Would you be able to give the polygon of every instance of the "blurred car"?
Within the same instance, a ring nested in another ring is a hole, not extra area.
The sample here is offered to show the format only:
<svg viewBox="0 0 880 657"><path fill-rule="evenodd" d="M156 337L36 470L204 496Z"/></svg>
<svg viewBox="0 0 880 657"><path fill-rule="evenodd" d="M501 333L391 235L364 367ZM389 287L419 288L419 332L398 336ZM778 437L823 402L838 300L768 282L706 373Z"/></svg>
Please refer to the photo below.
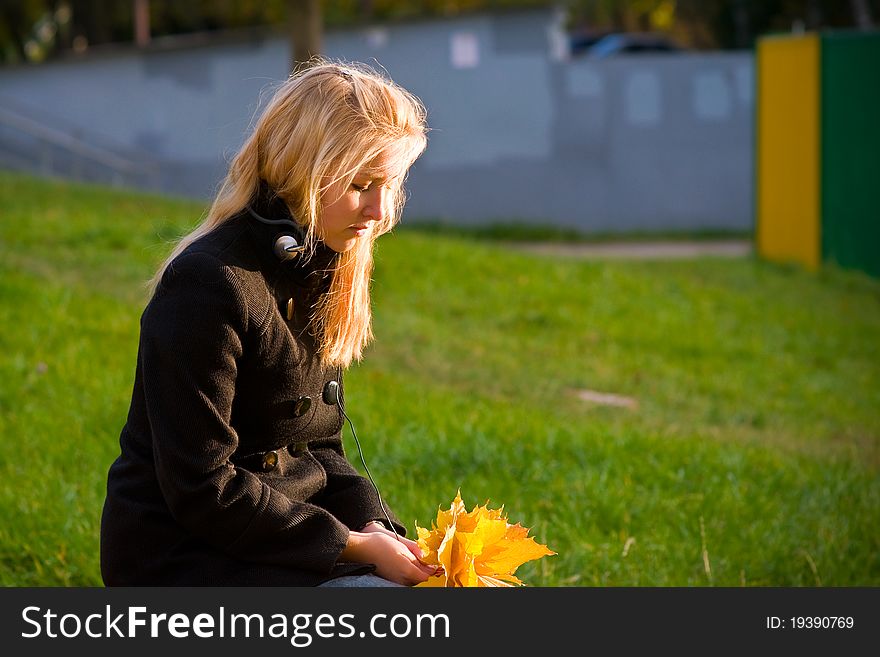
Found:
<svg viewBox="0 0 880 657"><path fill-rule="evenodd" d="M586 50L586 55L591 58L600 59L620 55L648 53L679 52L685 50L663 34L643 33L613 33L600 38Z"/></svg>
<svg viewBox="0 0 880 657"><path fill-rule="evenodd" d="M608 35L608 32L578 32L570 36L569 41L570 52L572 56L579 56L584 54L600 40Z"/></svg>

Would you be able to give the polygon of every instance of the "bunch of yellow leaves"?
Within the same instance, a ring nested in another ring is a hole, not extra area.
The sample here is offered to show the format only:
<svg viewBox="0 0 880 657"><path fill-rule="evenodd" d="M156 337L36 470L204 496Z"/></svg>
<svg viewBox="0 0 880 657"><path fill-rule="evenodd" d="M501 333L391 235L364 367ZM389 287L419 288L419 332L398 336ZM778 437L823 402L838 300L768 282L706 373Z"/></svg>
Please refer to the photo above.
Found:
<svg viewBox="0 0 880 657"><path fill-rule="evenodd" d="M518 524L510 525L500 509L492 510L485 506L475 506L471 512L467 512L459 491L449 510L438 510L437 518L430 530L416 526L418 534L418 543L424 554L423 559L426 564L443 566L440 572L419 586L470 587L494 587L522 585L522 581L513 575L515 571L522 563L556 553L527 536L529 530Z"/></svg>

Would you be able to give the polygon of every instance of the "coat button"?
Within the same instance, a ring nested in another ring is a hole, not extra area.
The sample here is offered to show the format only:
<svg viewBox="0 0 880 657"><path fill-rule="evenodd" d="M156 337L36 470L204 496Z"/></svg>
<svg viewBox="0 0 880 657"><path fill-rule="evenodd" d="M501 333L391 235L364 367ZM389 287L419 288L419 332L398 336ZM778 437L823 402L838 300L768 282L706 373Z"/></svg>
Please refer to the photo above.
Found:
<svg viewBox="0 0 880 657"><path fill-rule="evenodd" d="M311 406L311 398L308 396L300 396L295 403L293 411L295 417L301 417L306 414L309 410Z"/></svg>
<svg viewBox="0 0 880 657"><path fill-rule="evenodd" d="M265 472L273 471L277 466L278 462L278 455L277 451L269 451L264 454L262 458L262 467Z"/></svg>
<svg viewBox="0 0 880 657"><path fill-rule="evenodd" d="M307 451L307 443L295 443L288 446L288 450L291 455L295 457L299 457L304 455Z"/></svg>
<svg viewBox="0 0 880 657"><path fill-rule="evenodd" d="M288 321L292 321L294 316L294 299L290 298L287 302L286 307L286 317Z"/></svg>

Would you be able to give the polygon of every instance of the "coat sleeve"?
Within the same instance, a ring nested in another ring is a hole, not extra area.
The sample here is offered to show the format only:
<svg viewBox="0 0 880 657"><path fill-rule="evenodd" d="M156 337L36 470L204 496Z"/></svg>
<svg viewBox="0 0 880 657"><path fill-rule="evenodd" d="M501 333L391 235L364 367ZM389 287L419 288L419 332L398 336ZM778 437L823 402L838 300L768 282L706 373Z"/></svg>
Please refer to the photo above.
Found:
<svg viewBox="0 0 880 657"><path fill-rule="evenodd" d="M345 457L340 436L336 436L311 443L310 450L323 467L327 474L327 485L319 503L352 530L359 530L370 521L377 521L389 528L388 521L380 505L376 491L371 483L356 470ZM388 503L383 499L385 509L398 534L405 535L406 529L388 507Z"/></svg>
<svg viewBox="0 0 880 657"><path fill-rule="evenodd" d="M176 258L143 315L141 330L141 362L148 417L153 438L154 462L159 486L173 517L188 531L233 556L247 561L303 568L329 574L348 541L349 529L324 508L289 498L270 488L248 471L234 467L229 460L238 445L238 435L230 423L237 373L237 362L253 332L245 296L236 273L209 254L193 253Z"/></svg>

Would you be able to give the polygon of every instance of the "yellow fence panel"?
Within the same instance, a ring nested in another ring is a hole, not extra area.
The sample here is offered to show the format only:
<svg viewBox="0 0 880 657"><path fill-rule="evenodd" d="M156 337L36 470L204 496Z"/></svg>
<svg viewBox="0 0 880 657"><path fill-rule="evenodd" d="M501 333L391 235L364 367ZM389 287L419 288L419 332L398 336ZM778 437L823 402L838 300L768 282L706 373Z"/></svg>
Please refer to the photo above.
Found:
<svg viewBox="0 0 880 657"><path fill-rule="evenodd" d="M759 254L771 260L799 262L811 269L818 269L821 258L820 211L820 82L819 75L820 40L816 34L793 37L764 38L759 42L756 62L758 83L756 188L757 246Z"/></svg>

